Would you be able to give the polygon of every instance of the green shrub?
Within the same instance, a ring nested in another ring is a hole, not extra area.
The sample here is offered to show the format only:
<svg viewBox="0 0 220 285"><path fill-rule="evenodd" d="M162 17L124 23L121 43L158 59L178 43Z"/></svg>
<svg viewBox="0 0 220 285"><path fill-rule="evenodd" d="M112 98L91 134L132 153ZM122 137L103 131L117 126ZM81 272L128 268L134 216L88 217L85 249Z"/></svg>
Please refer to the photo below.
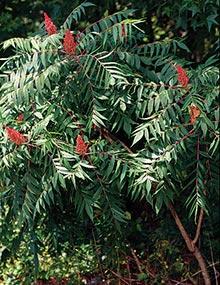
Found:
<svg viewBox="0 0 220 285"><path fill-rule="evenodd" d="M218 148L219 140L218 124L219 120L218 93L218 70L215 65L216 59L212 57L194 69L184 59L179 59L177 53L180 49L188 51L183 41L173 40L166 40L149 44L142 44L144 35L138 26L143 21L129 18L133 10L125 10L100 20L78 33L76 24L85 8L90 7L92 3L84 2L72 12L57 33L49 17L45 23L47 31L33 37L9 39L2 44L3 49L12 48L15 54L5 59L1 67L3 84L0 89L0 189L2 229L1 242L4 247L4 255L13 254L23 239L28 238L35 268L39 265L39 254L43 238L38 233L38 228L42 226L45 234L53 235L53 245L66 239L57 230L58 225L62 229L63 217L66 217L64 233L68 235L68 223L77 221L76 216L97 226L103 225L107 228L113 225L120 231L120 227L129 220L129 213L124 205L127 196L134 200L145 200L159 213L161 209L185 198L185 213L197 221L199 210L209 213L209 198L217 195L218 183L217 164L219 160ZM7 238L13 228L13 224L17 225L17 236L11 240ZM73 35L69 30L72 26L74 30ZM188 66L188 71L181 66Z"/></svg>

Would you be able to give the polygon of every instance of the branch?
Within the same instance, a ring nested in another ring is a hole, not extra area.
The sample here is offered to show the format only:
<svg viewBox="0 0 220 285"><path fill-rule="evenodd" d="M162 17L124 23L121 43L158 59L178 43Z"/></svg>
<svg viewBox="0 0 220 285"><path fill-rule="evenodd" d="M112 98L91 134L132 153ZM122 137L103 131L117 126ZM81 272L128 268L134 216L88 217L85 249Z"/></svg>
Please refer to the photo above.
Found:
<svg viewBox="0 0 220 285"><path fill-rule="evenodd" d="M186 243L187 247L188 247L189 251L193 253L194 251L194 244L192 244L192 241L185 229L176 211L171 203L168 206L169 210L170 210L173 217L180 231L183 238Z"/></svg>
<svg viewBox="0 0 220 285"><path fill-rule="evenodd" d="M194 129L191 129L189 132L180 139L175 142L175 144L178 144L186 139L190 136L194 134Z"/></svg>
<svg viewBox="0 0 220 285"><path fill-rule="evenodd" d="M111 273L115 275L115 276L119 278L119 280L122 280L125 284L129 285L130 284L126 281L125 280L122 276L111 270L110 271Z"/></svg>
<svg viewBox="0 0 220 285"><path fill-rule="evenodd" d="M132 281L132 283L137 285L140 284L140 285L144 283L141 283L141 280L139 283L137 279L134 279L130 278L132 279L125 277L123 277L110 269L108 270L114 275L120 279L118 280L122 280L125 284L130 285L131 283ZM128 281L128 282L126 281L127 279ZM134 282L136 283L133 283Z"/></svg>
<svg viewBox="0 0 220 285"><path fill-rule="evenodd" d="M131 248L131 252L133 257L135 261L137 266L140 273L143 273L143 271L141 267L141 263L138 258L136 254L135 255L135 251ZM145 271L146 269L147 274L153 278L155 278L155 274L154 274L148 270L147 266L145 266Z"/></svg>
<svg viewBox="0 0 220 285"><path fill-rule="evenodd" d="M201 231L201 229L203 221L204 213L204 211L201 207L200 212L198 222L196 230L196 233L194 238L192 242L192 243L194 246L197 242L199 238Z"/></svg>
<svg viewBox="0 0 220 285"><path fill-rule="evenodd" d="M131 149L123 142L114 135L108 131L108 130L104 128L100 128L96 126L96 129L98 129L99 133L104 137L111 143L113 142L111 141L115 141L120 143L128 152L132 154L133 153Z"/></svg>
<svg viewBox="0 0 220 285"><path fill-rule="evenodd" d="M137 266L140 273L143 273L143 271L141 267L141 265L136 254L135 255L135 251L131 248L131 250L132 256L133 256Z"/></svg>

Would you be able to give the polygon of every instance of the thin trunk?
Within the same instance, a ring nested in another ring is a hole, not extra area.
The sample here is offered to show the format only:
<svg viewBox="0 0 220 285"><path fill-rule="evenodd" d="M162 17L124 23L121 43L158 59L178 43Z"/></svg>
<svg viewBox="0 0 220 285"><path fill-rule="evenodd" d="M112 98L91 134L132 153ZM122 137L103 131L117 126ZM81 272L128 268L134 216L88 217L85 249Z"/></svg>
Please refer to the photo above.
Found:
<svg viewBox="0 0 220 285"><path fill-rule="evenodd" d="M205 261L199 249L193 242L189 235L186 231L177 213L172 204L169 204L168 208L169 208L179 230L186 244L188 249L194 256L198 262L199 265L201 270L204 282L205 285L211 285L211 281L207 268Z"/></svg>
<svg viewBox="0 0 220 285"><path fill-rule="evenodd" d="M204 281L205 285L211 285L211 281L207 268L205 261L201 253L201 252L198 247L195 246L195 250L194 250L193 254L197 260L201 269L201 271Z"/></svg>

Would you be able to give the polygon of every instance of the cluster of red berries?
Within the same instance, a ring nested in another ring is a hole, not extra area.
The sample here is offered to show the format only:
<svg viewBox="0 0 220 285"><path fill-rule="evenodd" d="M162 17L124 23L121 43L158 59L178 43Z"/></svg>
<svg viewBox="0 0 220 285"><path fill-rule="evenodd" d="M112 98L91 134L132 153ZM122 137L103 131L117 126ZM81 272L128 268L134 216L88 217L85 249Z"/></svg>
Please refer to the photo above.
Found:
<svg viewBox="0 0 220 285"><path fill-rule="evenodd" d="M73 35L70 30L66 30L64 37L63 47L65 52L69 55L74 55L76 50L77 44L77 43L75 40ZM52 35L57 33L57 29L50 17L46 14L48 13L44 13L44 16L45 28L48 34L48 35Z"/></svg>
<svg viewBox="0 0 220 285"><path fill-rule="evenodd" d="M193 125L196 121L199 116L200 116L201 112L201 111L196 105L192 104L189 108L190 118L190 123Z"/></svg>
<svg viewBox="0 0 220 285"><path fill-rule="evenodd" d="M5 127L6 132L7 136L9 139L11 141L17 145L20 145L25 143L26 141L27 143L27 138L22 134L18 131L14 129L9 127ZM17 117L16 121L18 122L16 123L20 123L24 120L24 116L21 112Z"/></svg>
<svg viewBox="0 0 220 285"><path fill-rule="evenodd" d="M182 85L182 87L186 88L188 84L189 80L189 76L188 78L186 71L179 65L177 65L176 68L178 76L178 78L177 78L180 85Z"/></svg>
<svg viewBox="0 0 220 285"><path fill-rule="evenodd" d="M18 131L12 128L8 127L4 128L6 129L6 132L9 139L17 145L19 145L24 144L27 140L27 138L22 134Z"/></svg>
<svg viewBox="0 0 220 285"><path fill-rule="evenodd" d="M57 33L57 29L56 27L49 16L48 17L47 13L44 13L45 25L46 30L48 34L48 35L52 35Z"/></svg>
<svg viewBox="0 0 220 285"><path fill-rule="evenodd" d="M88 144L86 144L82 136L79 134L76 139L76 152L81 155L84 156L87 154L88 150Z"/></svg>
<svg viewBox="0 0 220 285"><path fill-rule="evenodd" d="M63 46L66 53L72 55L70 54L75 54L76 49L77 45L77 43L76 43L73 35L70 30L67 30L65 33Z"/></svg>

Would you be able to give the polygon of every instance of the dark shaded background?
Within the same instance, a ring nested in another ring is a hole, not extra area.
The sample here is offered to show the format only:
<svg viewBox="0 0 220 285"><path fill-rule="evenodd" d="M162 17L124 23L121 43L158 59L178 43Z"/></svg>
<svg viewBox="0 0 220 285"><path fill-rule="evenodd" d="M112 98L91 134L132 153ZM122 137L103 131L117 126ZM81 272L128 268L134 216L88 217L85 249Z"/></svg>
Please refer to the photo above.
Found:
<svg viewBox="0 0 220 285"><path fill-rule="evenodd" d="M119 10L129 8L136 9L134 16L138 18L143 17L145 21L142 26L147 35L146 41L151 42L167 37L171 38L176 37L185 37L185 42L189 48L192 54L187 55L188 59L196 62L200 62L206 57L218 52L218 46L219 28L217 23L218 17L219 0L179 0L181 1L169 0L156 1L154 0L106 0L104 1L96 0L91 1L97 6L90 8L86 18L81 21L77 26L83 28L89 22L93 22L107 14L113 13ZM33 33L38 30L43 20L43 11L46 11L54 20L57 26L61 24L70 12L82 1L76 0L51 0L47 1L41 0L0 0L0 42L11 37L22 37Z"/></svg>

